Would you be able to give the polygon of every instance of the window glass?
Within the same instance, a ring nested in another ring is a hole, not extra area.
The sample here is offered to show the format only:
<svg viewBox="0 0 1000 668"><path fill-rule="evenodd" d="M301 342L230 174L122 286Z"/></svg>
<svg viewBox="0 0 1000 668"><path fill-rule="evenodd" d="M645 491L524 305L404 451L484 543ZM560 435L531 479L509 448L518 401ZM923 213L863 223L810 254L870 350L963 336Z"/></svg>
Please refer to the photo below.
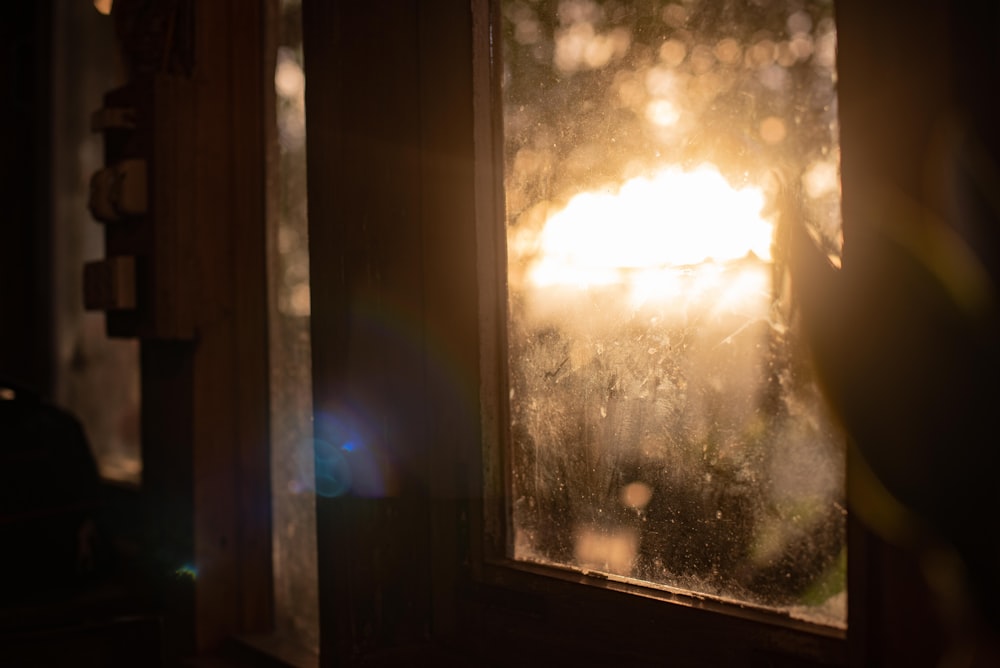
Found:
<svg viewBox="0 0 1000 668"><path fill-rule="evenodd" d="M281 0L276 25L272 26L277 47L274 76L276 133L269 160L269 216L271 437L273 551L276 633L318 653L318 599L312 420L310 310L305 141L305 82L303 63L300 1Z"/></svg>
<svg viewBox="0 0 1000 668"><path fill-rule="evenodd" d="M104 313L84 311L82 268L86 262L104 258L104 226L93 219L88 209L91 175L104 166L103 138L90 129L90 113L102 107L104 93L124 83L112 18L98 13L90 2L53 3L52 168L52 210L53 320L55 335L55 402L80 418L103 478L137 485L141 481L139 341L107 338Z"/></svg>
<svg viewBox="0 0 1000 668"><path fill-rule="evenodd" d="M840 248L840 191L835 82L836 34L831 2L794 0L688 0L682 1L504 0L502 10L504 153L508 263L508 338L510 445L510 553L515 559L583 571L756 607L824 625L846 626L846 515L844 503L844 441L822 403L804 349L788 289L779 213L802 215L815 239L836 259Z"/></svg>

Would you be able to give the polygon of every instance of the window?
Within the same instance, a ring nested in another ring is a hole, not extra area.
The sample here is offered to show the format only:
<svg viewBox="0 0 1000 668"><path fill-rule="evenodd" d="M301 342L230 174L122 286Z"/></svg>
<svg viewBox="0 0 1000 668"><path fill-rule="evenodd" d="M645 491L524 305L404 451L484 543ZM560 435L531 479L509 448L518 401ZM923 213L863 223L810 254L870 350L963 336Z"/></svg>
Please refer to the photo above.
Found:
<svg viewBox="0 0 1000 668"><path fill-rule="evenodd" d="M814 381L788 286L784 216L804 216L818 241L834 256L840 248L839 152L834 69L836 36L831 4L715 2L598 3L591 0L510 1L501 2L503 146L507 263L506 405L500 410L509 422L507 555L519 560L729 601L836 628L846 627L845 439L830 417Z"/></svg>
<svg viewBox="0 0 1000 668"><path fill-rule="evenodd" d="M312 424L310 315L305 137L305 81L302 58L301 3L290 0L278 2L278 17L269 27L277 43L274 76L277 136L272 138L269 162L268 250L269 256L269 345L271 419L270 426L275 628L276 634L314 653L318 652L318 608L315 505Z"/></svg>
<svg viewBox="0 0 1000 668"><path fill-rule="evenodd" d="M663 168L685 174L711 162L708 181L765 201L749 220L775 225L781 182L792 207L808 210L814 233L834 256L839 246L836 135L831 48L837 39L845 201L864 208L876 183L901 184L918 193L924 171L922 133L951 98L940 52L940 14L915 13L903 3L838 2L836 36L824 3L746 2L739 5L769 25L696 39L706 12L736 3L564 2L565 20L549 2L397 2L392 13L364 4L303 0L306 60L309 82L310 237L315 411L334 426L316 424L317 434L342 454L322 463L343 482L342 469L378 472L387 485L345 490L317 500L322 655L324 660L396 663L489 663L495 665L848 665L890 663L905 654L919 664L927 635L896 633L898 619L911 628L928 628L895 595L920 591L908 571L851 533L850 622L797 619L796 600L724 602L719 583L650 582L639 559L613 568L613 550L576 551L591 507L579 502L549 531L542 513L517 515L517 489L545 500L538 478L517 479L518 456L529 465L533 445L512 420L527 414L523 363L533 329L525 309L536 259L513 228L529 222L521 216L543 201L554 215L582 193L617 194L635 176L652 181ZM647 506L669 499L661 483L631 476L642 468L626 462L622 469L605 468L604 501L629 522L648 494ZM542 90L568 96L581 81L605 82L570 107L558 101L504 115L503 83L518 85L517 55L500 51L506 42L538 76L523 85L526 108ZM752 113L738 125L697 84L696 67L716 81L736 66L733 39L752 94L732 96ZM539 370L538 384L568 383L573 364L594 360L597 344L575 351L558 320L533 345L563 344ZM588 397L592 423L639 414L624 381L650 365L629 366L623 353L616 396L596 381ZM702 133L665 142L691 109L651 90L637 68L665 83L682 79L713 123ZM837 528L822 571L839 583L843 536ZM709 528L743 507L740 502L724 507L691 505ZM768 85L799 82L800 76L817 80L791 89L803 114ZM718 413L756 405L755 388L731 404L715 398ZM727 267L757 274L768 248ZM554 71L555 40L556 32L575 38ZM584 403L561 388L540 400ZM833 525L838 493L821 484ZM646 322L636 324L627 343L653 336ZM503 182L530 166L542 174L515 184ZM561 476L552 460L538 463L542 478ZM642 541L627 539L624 554L641 554ZM855 216L844 222L848 250L853 226L864 224ZM641 9L655 34L626 12ZM549 215L538 215L530 231L539 236ZM629 305L627 289L608 309ZM920 29L897 30L901 15ZM336 433L348 418L362 428ZM770 312L758 335L771 337ZM756 378L761 363L744 360ZM699 277L694 268L676 282Z"/></svg>
<svg viewBox="0 0 1000 668"><path fill-rule="evenodd" d="M54 7L53 71L54 77L53 170L53 271L55 351L55 402L75 414L83 424L103 478L137 486L143 476L139 437L140 423L139 351L136 340L107 338L104 314L84 311L81 266L105 255L105 226L94 219L87 209L91 175L103 166L102 135L91 131L89 114L102 107L102 94L121 82L116 59L113 21L87 3L56 3Z"/></svg>

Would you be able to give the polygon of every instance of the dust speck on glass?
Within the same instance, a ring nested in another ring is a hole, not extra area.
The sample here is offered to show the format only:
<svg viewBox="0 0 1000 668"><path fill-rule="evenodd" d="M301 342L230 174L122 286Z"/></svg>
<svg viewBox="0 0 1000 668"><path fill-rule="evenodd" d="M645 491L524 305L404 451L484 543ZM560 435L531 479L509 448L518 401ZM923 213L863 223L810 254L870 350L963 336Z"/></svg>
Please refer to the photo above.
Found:
<svg viewBox="0 0 1000 668"><path fill-rule="evenodd" d="M508 365L511 473L509 549L512 557L730 601L833 627L846 627L846 519L844 507L844 440L823 405L799 334L778 238L780 208L790 201L834 259L840 252L840 191L835 59L836 33L831 2L796 0L691 0L683 1L505 0L501 3L505 187L508 260Z"/></svg>

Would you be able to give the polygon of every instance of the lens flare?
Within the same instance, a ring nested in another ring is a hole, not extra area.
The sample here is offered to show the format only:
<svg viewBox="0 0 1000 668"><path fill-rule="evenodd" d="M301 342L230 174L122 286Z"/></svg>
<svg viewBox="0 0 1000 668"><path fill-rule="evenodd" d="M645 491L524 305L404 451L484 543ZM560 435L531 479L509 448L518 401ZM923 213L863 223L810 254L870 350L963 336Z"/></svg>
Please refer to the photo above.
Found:
<svg viewBox="0 0 1000 668"><path fill-rule="evenodd" d="M330 498L347 495L369 498L383 497L394 493L394 468L396 464L372 434L374 421L357 408L342 408L334 414L322 412L316 415L315 424L316 437L315 444L315 490L318 495Z"/></svg>
<svg viewBox="0 0 1000 668"><path fill-rule="evenodd" d="M316 465L315 469L316 483L316 493L322 497L331 498L343 495L351 489L352 478L351 469L341 449L321 440L315 440L315 449Z"/></svg>
<svg viewBox="0 0 1000 668"><path fill-rule="evenodd" d="M198 569L193 563L185 563L174 571L175 576L180 579L186 579L194 582L198 576Z"/></svg>

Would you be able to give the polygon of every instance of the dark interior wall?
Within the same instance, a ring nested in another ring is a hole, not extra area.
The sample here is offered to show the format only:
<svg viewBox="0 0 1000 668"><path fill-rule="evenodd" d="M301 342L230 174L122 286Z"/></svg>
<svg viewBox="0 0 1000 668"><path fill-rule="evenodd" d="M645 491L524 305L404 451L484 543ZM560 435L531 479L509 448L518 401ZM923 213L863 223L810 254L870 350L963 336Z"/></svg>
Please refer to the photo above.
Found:
<svg viewBox="0 0 1000 668"><path fill-rule="evenodd" d="M29 386L48 396L52 390L50 245L49 212L49 159L50 133L49 100L50 61L49 56L51 3L46 0L27 3L14 3L4 9L4 17L0 24L0 43L5 47L0 62L0 86L3 102L0 107L0 189L3 211L0 221L0 377Z"/></svg>

